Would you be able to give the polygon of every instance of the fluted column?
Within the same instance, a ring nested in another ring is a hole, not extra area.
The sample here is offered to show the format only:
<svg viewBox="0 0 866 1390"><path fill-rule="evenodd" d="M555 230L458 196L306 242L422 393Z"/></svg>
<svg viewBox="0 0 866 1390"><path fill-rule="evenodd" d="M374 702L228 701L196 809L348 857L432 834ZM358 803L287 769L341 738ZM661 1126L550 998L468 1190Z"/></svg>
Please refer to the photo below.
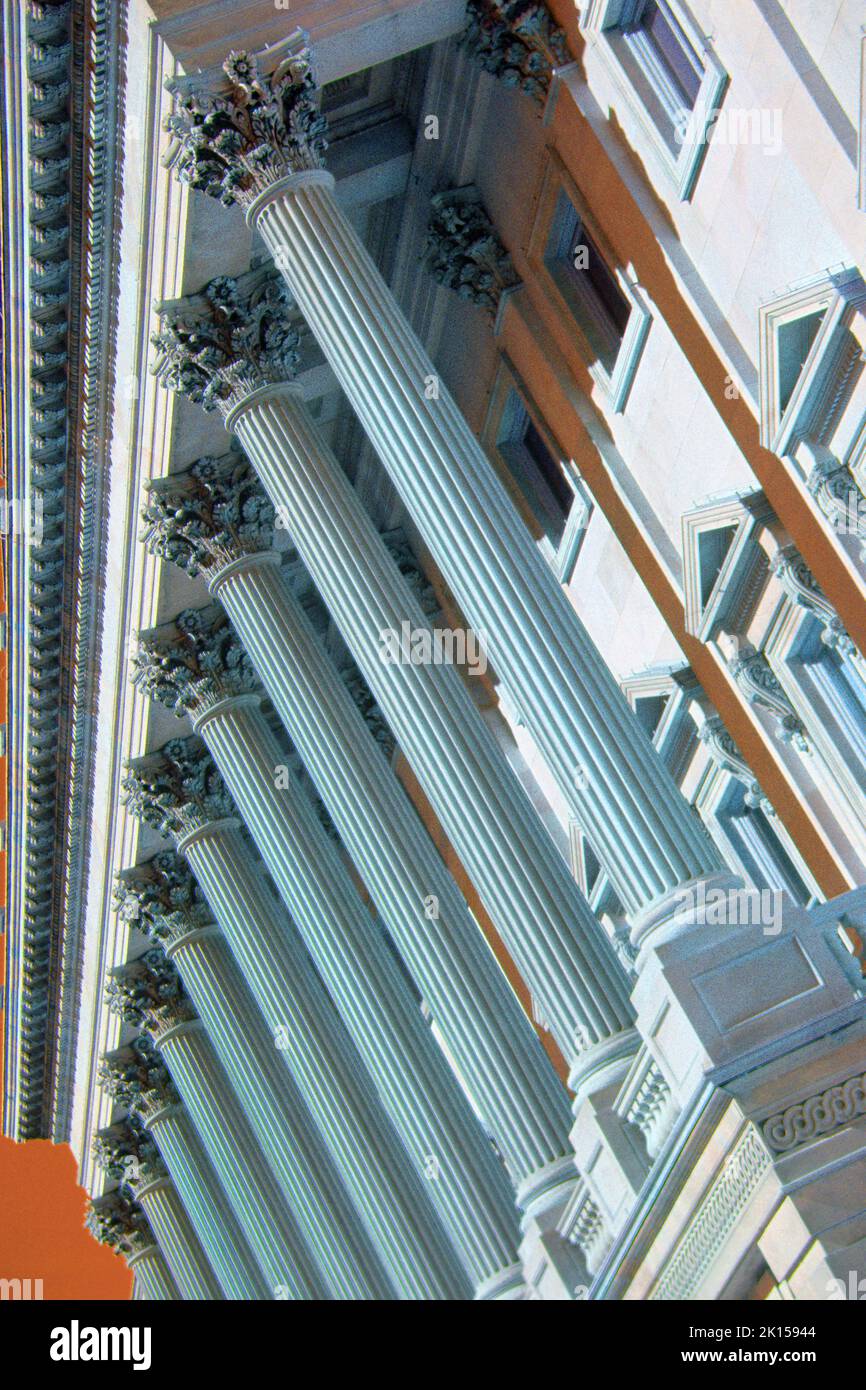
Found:
<svg viewBox="0 0 866 1390"><path fill-rule="evenodd" d="M216 1173L221 1186L267 1280L273 1298L276 1288L287 1289L294 1300L328 1298L327 1286L284 1195L264 1161L251 1130L210 1046L199 1020L190 1017L161 1033L159 1052L145 1033L131 1047L105 1057L113 1092L119 1099L129 1093L172 1170L181 1172L191 1153L183 1123L186 1110ZM187 1004L184 1013L193 1013Z"/></svg>
<svg viewBox="0 0 866 1390"><path fill-rule="evenodd" d="M230 454L220 472L210 467L205 478L164 479L158 496L151 494L154 547L208 574L210 589L224 605L371 896L412 974L525 1201L570 1151L568 1098L542 1047L433 844L359 709L283 578L277 553L268 549L244 555L236 541L234 559L220 565L205 547L206 516L249 513L252 501L260 504L258 537L248 523L245 543L269 546L273 537L265 498L250 467ZM178 635L176 653L182 663L185 649L204 666L214 642L224 648L224 617L214 609L214 626ZM184 519L194 518L198 549L184 552L177 543ZM159 684L165 700L172 694L162 658ZM176 683L175 708L183 708L186 683Z"/></svg>
<svg viewBox="0 0 866 1390"><path fill-rule="evenodd" d="M383 1113L370 1096L371 1085L293 927L261 880L261 873L234 825L224 820L201 827L194 839L225 841L221 873L200 876L238 952L239 964L264 992L269 1031L186 863L170 850L121 876L117 895L122 914L162 945L179 973L267 1157L284 1183L291 1181L285 1157L298 1112L307 1104L327 1149L336 1160L332 1205L336 1221L352 1236L352 1262L331 1277L341 1277L345 1298L397 1298L373 1249L380 1247L402 1297L434 1298L467 1292L461 1272L452 1260L452 1281L444 1286L427 1267L430 1240L444 1242L422 1185ZM154 987L138 986L155 996L168 963L161 952L148 952L135 965L153 964ZM327 1154L320 1155L322 1182L332 1168ZM363 1228L351 1230L362 1217L372 1235L369 1242ZM293 1066L284 1065L290 1047Z"/></svg>
<svg viewBox="0 0 866 1390"><path fill-rule="evenodd" d="M158 1247L153 1245L129 1257L127 1263L136 1280L136 1286L141 1288L142 1292L141 1296L151 1301L180 1301L181 1295L171 1275L167 1262Z"/></svg>
<svg viewBox="0 0 866 1390"><path fill-rule="evenodd" d="M217 118L206 94L199 101L195 78L184 84L171 126L181 143L180 176L226 203L238 204L267 244L324 353L466 619L487 641L490 657L630 915L655 908L681 884L722 868L718 852L664 767L530 534L419 340L333 194L334 179L322 166L325 136L306 50L293 41L269 73L260 72L254 55L233 53L224 66L226 80Z"/></svg>
<svg viewBox="0 0 866 1390"><path fill-rule="evenodd" d="M433 638L427 619L301 400L298 389L282 380L253 389L258 381L292 372L292 330L280 327L278 284L256 271L241 282L212 284L175 317L167 313L160 369L167 383L225 411L280 514L285 518L298 550L504 942L541 1006L570 1065L574 1089L634 1047L627 982L613 949L455 670L446 665L384 659L384 633L403 634L404 626ZM195 516L189 527L169 529L163 554L176 556L195 534ZM205 374L199 359L204 341L222 366ZM268 348L254 351L249 344L261 339ZM255 521L262 504L250 500Z"/></svg>
<svg viewBox="0 0 866 1390"><path fill-rule="evenodd" d="M471 1291L431 1208L426 1191L376 1097L372 1083L288 915L266 882L236 823L226 819L203 824L182 842L199 884L184 861L169 850L121 877L118 893L122 913L135 921L137 929L164 943L218 1046L223 1027L235 1032L236 968L213 928L191 926L209 919L199 883L270 1028L268 1060L259 1056L245 1087L256 1087L257 1075L271 1080L270 1121L278 1126L283 1105L280 1072L286 1064L392 1277L398 1296L423 1300L468 1297Z"/></svg>
<svg viewBox="0 0 866 1390"><path fill-rule="evenodd" d="M261 713L258 696L251 693L220 699L212 675L198 687L197 722L240 812L381 1095L382 1100L420 1175L430 1173L429 1194L477 1290L502 1292L521 1283L516 1261L517 1232L507 1179L432 1036L385 939L371 919L339 853L319 821L311 800L293 776L278 788L275 775L283 756ZM176 739L162 749L163 765L150 771L140 759L131 772L140 784L147 775L156 793L150 802L160 809L160 826L197 828L200 817L190 817L185 791L174 797L169 785L215 787L218 775L199 741ZM220 674L236 688L253 674L240 668Z"/></svg>
<svg viewBox="0 0 866 1390"><path fill-rule="evenodd" d="M153 1301L179 1301L183 1295L174 1280L168 1265L140 1203L122 1190L116 1189L91 1201L85 1221L86 1226L98 1242L113 1248L118 1255L123 1256L136 1281L136 1288L141 1291L137 1296Z"/></svg>
<svg viewBox="0 0 866 1390"><path fill-rule="evenodd" d="M95 1141L96 1159L108 1176L121 1182L141 1208L147 1227L155 1236L167 1262L173 1281L185 1300L221 1300L224 1296L224 1286L210 1262L183 1201L169 1173L160 1150L141 1124L132 1116L100 1132Z"/></svg>

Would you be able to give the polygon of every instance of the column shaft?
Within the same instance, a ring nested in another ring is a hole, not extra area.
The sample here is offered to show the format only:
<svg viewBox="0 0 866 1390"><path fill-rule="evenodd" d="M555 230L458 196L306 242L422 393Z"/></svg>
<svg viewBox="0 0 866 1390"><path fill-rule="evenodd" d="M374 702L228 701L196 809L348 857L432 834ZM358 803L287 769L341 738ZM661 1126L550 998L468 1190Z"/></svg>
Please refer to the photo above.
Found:
<svg viewBox="0 0 866 1390"><path fill-rule="evenodd" d="M568 1097L455 884L346 687L290 591L271 553L233 565L210 585L225 606L386 925L425 998L464 1079L518 1186L570 1152ZM426 909L435 898L435 916Z"/></svg>
<svg viewBox="0 0 866 1390"><path fill-rule="evenodd" d="M157 1039L158 1047L230 1201L273 1291L288 1288L297 1299L321 1299L330 1297L326 1280L311 1251L317 1225L328 1220L325 1207L311 1213L315 1221L308 1244L305 1231L264 1159L253 1134L200 1023L180 1024ZM298 1206L303 1210L305 1193L299 1183ZM158 1139L159 1114L150 1122Z"/></svg>
<svg viewBox="0 0 866 1390"><path fill-rule="evenodd" d="M440 382L434 399L425 389L439 375L332 193L333 177L317 169L288 177L255 200L247 216L268 244L309 325L468 622L487 639L491 658L628 911L636 913L684 882L722 866L718 853L662 764L448 391Z"/></svg>
<svg viewBox="0 0 866 1390"><path fill-rule="evenodd" d="M289 1070L401 1296L425 1300L468 1296L470 1291L423 1188L375 1094L372 1083L287 914L269 888L238 830L222 822L191 835L183 848L270 1029L268 1064L256 1062L255 1069L269 1083L275 1120L284 1108L285 1086L279 1074ZM230 1031L236 1007L233 964L221 941L196 933L181 939L172 949L174 959L217 1047L224 1028ZM379 1291L365 1296L390 1297L381 1275ZM230 1056L220 1055L231 1076Z"/></svg>
<svg viewBox="0 0 866 1390"><path fill-rule="evenodd" d="M170 1178L164 1177L138 1188L136 1195L160 1244L182 1297L188 1300L221 1300L225 1296L220 1283L197 1236L192 1222Z"/></svg>
<svg viewBox="0 0 866 1390"><path fill-rule="evenodd" d="M157 1246L150 1246L144 1250L130 1256L126 1263L135 1276L136 1287L142 1291L139 1296L150 1301L179 1301L183 1296L174 1281L164 1256Z"/></svg>
<svg viewBox="0 0 866 1390"><path fill-rule="evenodd" d="M476 1287L492 1281L516 1281L517 1230L507 1179L434 1040L381 933L364 906L337 849L320 824L311 801L293 777L286 788L275 786L283 755L251 695L216 704L196 721L286 904L420 1174L436 1169L429 1182L429 1193Z"/></svg>
<svg viewBox="0 0 866 1390"><path fill-rule="evenodd" d="M229 1299L270 1299L272 1293L190 1119L181 1107L165 1107L159 1112L158 1122L149 1126L188 1217L225 1295Z"/></svg>
<svg viewBox="0 0 866 1390"><path fill-rule="evenodd" d="M478 712L456 671L446 665L387 662L382 655L382 633L430 629L422 610L294 388L265 388L248 397L229 420L276 506L282 508L298 550L502 938L543 1011L566 1058L573 1063L582 1046L607 1040L628 1028L631 1018L627 984L620 964L554 844Z"/></svg>

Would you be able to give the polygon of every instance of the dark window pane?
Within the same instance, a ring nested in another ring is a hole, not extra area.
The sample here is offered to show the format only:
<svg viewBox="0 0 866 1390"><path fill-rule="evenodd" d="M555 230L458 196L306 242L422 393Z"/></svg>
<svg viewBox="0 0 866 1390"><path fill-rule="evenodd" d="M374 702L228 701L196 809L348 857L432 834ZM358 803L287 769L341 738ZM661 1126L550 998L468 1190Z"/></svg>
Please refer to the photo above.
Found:
<svg viewBox="0 0 866 1390"><path fill-rule="evenodd" d="M564 517L567 517L574 495L565 478L558 460L552 456L535 424L529 418L523 440L526 450L549 488L562 511Z"/></svg>
<svg viewBox="0 0 866 1390"><path fill-rule="evenodd" d="M650 38L669 78L680 94L685 105L691 110L695 105L701 84L701 73L696 67L687 41L677 26L655 0L647 0L641 18L641 26Z"/></svg>

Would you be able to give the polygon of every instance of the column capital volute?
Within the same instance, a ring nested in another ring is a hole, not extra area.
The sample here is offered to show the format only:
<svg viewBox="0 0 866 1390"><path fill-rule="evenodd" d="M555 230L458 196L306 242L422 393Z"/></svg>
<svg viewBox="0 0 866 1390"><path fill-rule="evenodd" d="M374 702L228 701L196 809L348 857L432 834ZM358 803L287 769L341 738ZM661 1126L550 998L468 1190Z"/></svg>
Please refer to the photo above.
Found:
<svg viewBox="0 0 866 1390"><path fill-rule="evenodd" d="M127 922L156 944L162 945L167 952L173 943L195 932L213 928L214 920L204 896L187 862L173 850L163 850L141 864L120 872L115 879L114 907L120 919Z"/></svg>
<svg viewBox="0 0 866 1390"><path fill-rule="evenodd" d="M298 28L283 41L257 53L234 51L225 59L219 78L196 76L169 79L165 85L174 98L174 107L165 124L176 143L168 155L180 180L218 200L224 205L245 208L273 182L296 172L320 168L327 145L327 124L319 109L319 94L308 35Z"/></svg>
<svg viewBox="0 0 866 1390"><path fill-rule="evenodd" d="M141 514L143 525L141 538L150 553L175 565L194 578L200 575L210 580L239 561L265 555L280 559L273 549L276 520L274 508L251 464L236 444L222 456L203 456L186 469L151 481L147 486L146 498Z"/></svg>
<svg viewBox="0 0 866 1390"><path fill-rule="evenodd" d="M222 608L214 603L201 608L185 610L168 623L139 634L137 650L132 660L131 679L136 687L180 717L189 715L194 721L216 706L239 697L261 697L262 690L252 663Z"/></svg>
<svg viewBox="0 0 866 1390"><path fill-rule="evenodd" d="M135 959L108 972L106 986L106 1001L109 1009L133 1027L144 1029L158 1039L178 1024L194 1020L198 1016L185 992L176 966L159 947L154 947Z"/></svg>
<svg viewBox="0 0 866 1390"><path fill-rule="evenodd" d="M145 1127L139 1114L131 1111L128 1116L99 1131L94 1138L93 1152L95 1160L109 1178L121 1184L123 1193L137 1198L140 1186L166 1178L168 1173L153 1137Z"/></svg>
<svg viewBox="0 0 866 1390"><path fill-rule="evenodd" d="M300 323L291 317L295 305L288 288L273 264L263 264L238 277L218 276L207 283L198 293L154 305L161 329L150 338L157 352L151 369L161 384L209 410L220 410L224 417L260 387L280 385L295 378L300 362Z"/></svg>
<svg viewBox="0 0 866 1390"><path fill-rule="evenodd" d="M99 1243L109 1246L117 1253L131 1259L140 1256L150 1249L156 1249L156 1240L146 1216L138 1201L133 1198L130 1193L118 1189L91 1200L85 1219L85 1226Z"/></svg>
<svg viewBox="0 0 866 1390"><path fill-rule="evenodd" d="M164 1105L180 1103L180 1098L165 1064L156 1049L152 1038L146 1033L142 1033L126 1045L104 1054L98 1072L98 1080L109 1096L130 1113L130 1124L136 1129L138 1116L145 1117Z"/></svg>
<svg viewBox="0 0 866 1390"><path fill-rule="evenodd" d="M192 832L200 830L214 822L238 821L236 808L211 755L199 737L172 739L156 752L127 763L122 785L125 802L130 812L179 845Z"/></svg>

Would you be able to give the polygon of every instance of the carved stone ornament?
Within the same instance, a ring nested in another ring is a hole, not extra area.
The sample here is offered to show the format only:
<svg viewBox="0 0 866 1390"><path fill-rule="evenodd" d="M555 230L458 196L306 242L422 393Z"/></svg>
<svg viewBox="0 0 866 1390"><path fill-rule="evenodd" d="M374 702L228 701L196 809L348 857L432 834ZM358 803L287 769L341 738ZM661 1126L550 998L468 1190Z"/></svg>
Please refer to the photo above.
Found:
<svg viewBox="0 0 866 1390"><path fill-rule="evenodd" d="M187 862L172 849L159 852L143 864L122 871L116 878L114 904L119 917L156 943L167 945L190 932L213 925L213 918L203 894Z"/></svg>
<svg viewBox="0 0 866 1390"><path fill-rule="evenodd" d="M157 1035L180 1023L195 1020L196 1013L184 990L176 967L160 948L155 947L133 961L108 973L106 988L106 1001L110 1010L120 1016L124 1022Z"/></svg>
<svg viewBox="0 0 866 1390"><path fill-rule="evenodd" d="M133 1197L123 1190L115 1190L90 1202L85 1221L85 1226L99 1243L113 1248L117 1254L130 1258L157 1244L155 1237L143 1209Z"/></svg>
<svg viewBox="0 0 866 1390"><path fill-rule="evenodd" d="M240 695L260 693L261 687L251 662L222 609L214 604L183 611L170 623L139 635L139 646L132 663L132 680L137 688L181 717L188 713L198 715L222 700Z"/></svg>
<svg viewBox="0 0 866 1390"><path fill-rule="evenodd" d="M782 743L792 744L805 754L811 750L805 729L764 654L745 648L729 661L729 669L749 702L770 712L776 718L776 735Z"/></svg>
<svg viewBox="0 0 866 1390"><path fill-rule="evenodd" d="M222 66L223 80L209 87L207 80L196 76L167 80L166 89L175 96L173 111L164 124L178 143L172 161L181 180L219 200L223 205L247 208L256 197L276 181L298 171L321 168L327 144L327 124L319 110L319 96L307 34L297 29L282 43L259 54L231 51Z"/></svg>
<svg viewBox="0 0 866 1390"><path fill-rule="evenodd" d="M845 656L857 655L857 648L845 629L834 607L823 593L803 558L793 545L777 551L771 563L771 570L793 602L815 614L824 625L821 635L822 643Z"/></svg>
<svg viewBox="0 0 866 1390"><path fill-rule="evenodd" d="M699 739L705 746L714 763L723 770L728 772L746 788L745 803L751 808L760 809L768 816L776 815L772 806L764 795L749 766L743 757L720 716L716 715L706 719L699 731Z"/></svg>
<svg viewBox="0 0 866 1390"><path fill-rule="evenodd" d="M298 371L300 336L297 324L289 317L295 304L285 283L272 265L265 265L236 278L221 276L210 280L198 294L155 305L161 329L150 338L156 354L151 370L162 385L201 405L207 411L218 409L224 416L262 385L291 381Z"/></svg>
<svg viewBox="0 0 866 1390"><path fill-rule="evenodd" d="M767 1119L762 1126L762 1133L766 1143L774 1152L785 1152L849 1124L866 1113L866 1074L857 1074L842 1082L791 1106Z"/></svg>
<svg viewBox="0 0 866 1390"><path fill-rule="evenodd" d="M204 456L183 472L150 482L142 515L144 527L141 537L151 554L171 562L193 577L201 573L210 576L242 556L270 551L274 544L275 510L251 465L237 447L219 457Z"/></svg>
<svg viewBox="0 0 866 1390"><path fill-rule="evenodd" d="M501 241L475 189L469 188L438 193L431 199L431 214L424 257L424 265L437 283L456 292L459 297L483 308L495 318L504 291L520 284L509 253Z"/></svg>
<svg viewBox="0 0 866 1390"><path fill-rule="evenodd" d="M546 4L519 0L467 0L467 26L461 41L486 71L508 86L514 87L528 95L540 105L544 105L549 92L554 70L571 62L564 30L556 24Z"/></svg>
<svg viewBox="0 0 866 1390"><path fill-rule="evenodd" d="M98 1080L113 1100L133 1114L150 1114L166 1106L179 1103L180 1099L167 1068L152 1039L145 1033L135 1038L131 1043L105 1055L98 1071Z"/></svg>
<svg viewBox="0 0 866 1390"><path fill-rule="evenodd" d="M129 763L122 784L125 803L133 814L165 836L176 840L210 823L237 816L235 805L210 754L199 738L193 737L171 740L158 752Z"/></svg>
<svg viewBox="0 0 866 1390"><path fill-rule="evenodd" d="M121 1184L123 1193L134 1197L140 1187L167 1177L167 1170L154 1140L137 1113L131 1113L125 1119L102 1130L95 1136L93 1148L95 1160L109 1178Z"/></svg>

